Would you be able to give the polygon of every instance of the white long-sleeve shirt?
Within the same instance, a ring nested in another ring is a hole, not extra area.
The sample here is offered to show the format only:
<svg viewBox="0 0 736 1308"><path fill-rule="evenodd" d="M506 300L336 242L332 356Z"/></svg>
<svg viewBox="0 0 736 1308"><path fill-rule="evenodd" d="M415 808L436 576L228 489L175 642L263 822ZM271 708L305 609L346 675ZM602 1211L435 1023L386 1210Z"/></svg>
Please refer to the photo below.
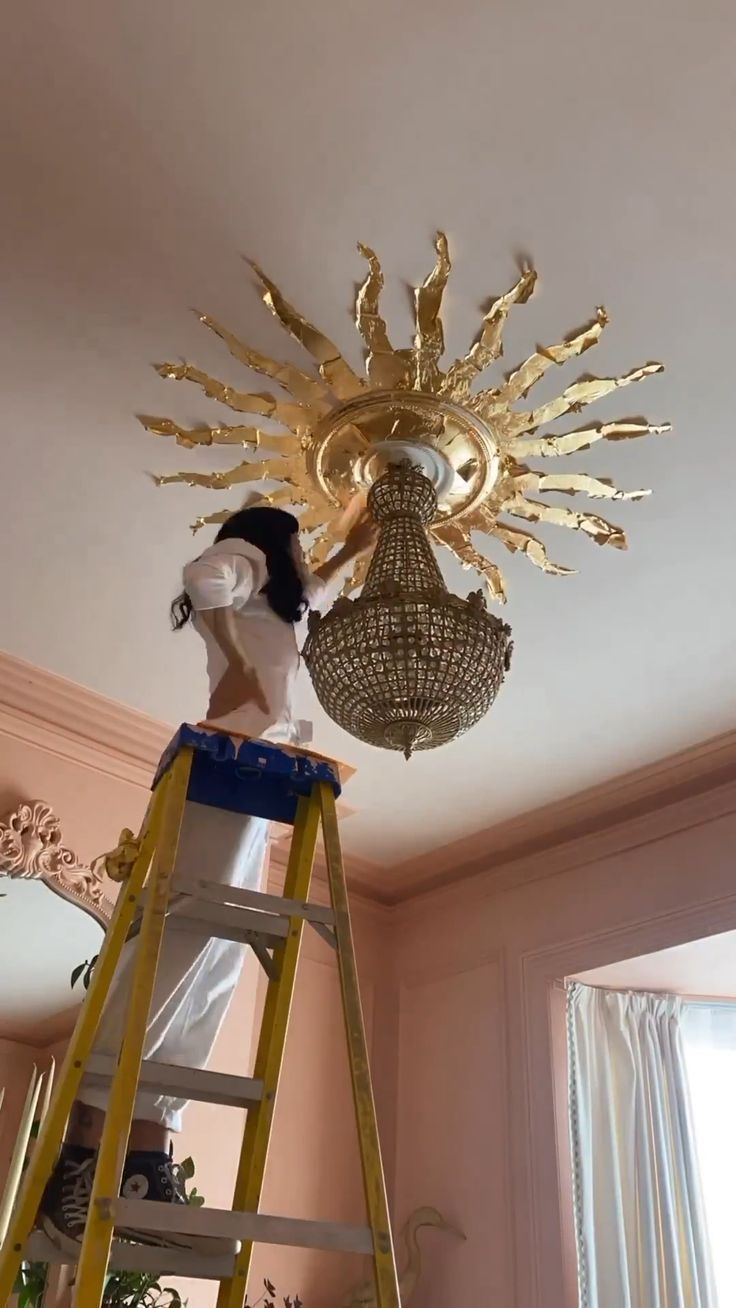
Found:
<svg viewBox="0 0 736 1308"><path fill-rule="evenodd" d="M294 718L296 687L300 658L296 628L275 615L262 591L268 577L266 558L262 551L242 540L230 539L212 545L184 568L184 584L195 612L194 626L205 642L210 694L217 688L227 668L227 659L212 633L198 615L204 611L232 605L241 643L260 682L269 705L269 714L264 714L255 704L248 704L215 722L217 726L257 738L287 743L307 743L312 737L312 724ZM305 584L305 594L311 607L326 608L331 599L330 590L318 578L310 577Z"/></svg>

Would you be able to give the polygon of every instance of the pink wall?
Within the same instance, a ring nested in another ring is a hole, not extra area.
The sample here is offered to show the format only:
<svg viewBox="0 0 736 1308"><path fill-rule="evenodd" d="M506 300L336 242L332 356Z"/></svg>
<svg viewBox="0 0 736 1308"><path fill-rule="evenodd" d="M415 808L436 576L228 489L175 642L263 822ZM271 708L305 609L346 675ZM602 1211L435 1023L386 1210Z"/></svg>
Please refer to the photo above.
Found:
<svg viewBox="0 0 736 1308"><path fill-rule="evenodd" d="M395 1204L399 1218L419 1204L434 1204L468 1233L467 1245L427 1232L422 1308L446 1308L447 1304L492 1302L515 1308L573 1308L577 1303L571 1235L567 1156L564 997L553 981L574 972L736 927L733 850L736 839L736 787L730 786L621 827L617 832L522 862L404 905L395 916L397 987L394 1004L399 1013L398 1114Z"/></svg>

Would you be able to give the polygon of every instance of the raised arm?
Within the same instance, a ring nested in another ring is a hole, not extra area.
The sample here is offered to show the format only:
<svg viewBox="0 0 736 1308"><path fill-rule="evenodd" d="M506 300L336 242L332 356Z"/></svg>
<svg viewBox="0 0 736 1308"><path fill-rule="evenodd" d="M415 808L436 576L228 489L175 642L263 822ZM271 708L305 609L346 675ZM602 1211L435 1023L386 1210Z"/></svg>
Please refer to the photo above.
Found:
<svg viewBox="0 0 736 1308"><path fill-rule="evenodd" d="M377 535L377 530L371 518L366 512L354 525L348 533L341 549L319 568L313 574L326 584L358 557L372 548L375 543Z"/></svg>

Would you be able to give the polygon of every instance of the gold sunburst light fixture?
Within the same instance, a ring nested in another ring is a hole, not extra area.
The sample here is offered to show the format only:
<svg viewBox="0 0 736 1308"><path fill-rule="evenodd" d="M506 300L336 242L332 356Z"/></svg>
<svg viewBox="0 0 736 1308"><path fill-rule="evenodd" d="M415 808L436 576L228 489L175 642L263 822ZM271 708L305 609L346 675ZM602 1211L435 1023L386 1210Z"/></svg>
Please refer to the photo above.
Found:
<svg viewBox="0 0 736 1308"><path fill-rule="evenodd" d="M626 548L624 531L601 516L545 500L547 493L582 494L601 500L640 499L648 491L620 491L609 480L581 472L546 472L544 462L587 449L599 440L616 441L670 431L669 424L655 425L638 418L583 425L568 431L543 434L540 430L562 416L576 413L615 390L662 371L662 363L650 362L618 377L580 377L555 398L527 408L521 402L549 370L583 354L600 340L608 319L601 307L592 322L557 344L542 346L495 385L482 385L482 374L502 356L504 324L513 305L527 303L538 279L535 271L525 268L512 288L493 302L469 353L443 368L444 338L440 309L451 266L446 236L437 234L435 266L415 293L415 335L412 347L394 349L379 306L384 274L376 254L366 246L358 246L369 267L356 299L356 323L365 347L365 376L355 370L329 339L292 307L271 280L254 264L267 307L311 356L315 367L309 370L275 360L250 347L208 314L200 320L221 339L236 360L275 383L277 392L246 392L221 382L187 362L157 365L161 377L189 381L248 421L185 429L169 418L142 417L143 426L157 436L172 437L183 447L226 445L246 447L246 457L227 472L184 472L157 478L159 484L178 482L221 491L251 483L281 483L264 501L299 506L302 530L315 533L311 556L316 566L328 556L344 528L346 507L399 459L406 457L430 479L437 493L437 509L429 528L432 539L485 579L492 598L504 602L504 581L498 565L472 544L475 532L493 538L512 553L519 552L548 574L565 575L574 570L551 560L542 541L518 523L551 523L583 532L598 544ZM199 518L194 527L225 520L237 505ZM367 562L362 562L346 588L352 591L363 583Z"/></svg>

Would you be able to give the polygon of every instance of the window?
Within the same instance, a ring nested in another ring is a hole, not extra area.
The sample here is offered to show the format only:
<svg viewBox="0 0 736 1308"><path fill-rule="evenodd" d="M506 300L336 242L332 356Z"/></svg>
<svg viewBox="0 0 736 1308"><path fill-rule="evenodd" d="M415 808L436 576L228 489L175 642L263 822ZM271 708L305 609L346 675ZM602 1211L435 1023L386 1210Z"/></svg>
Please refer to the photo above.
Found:
<svg viewBox="0 0 736 1308"><path fill-rule="evenodd" d="M682 1030L693 1118L693 1128L699 1162L704 1205L720 1308L733 1308L736 1300L736 1003L714 1002L685 1003Z"/></svg>

